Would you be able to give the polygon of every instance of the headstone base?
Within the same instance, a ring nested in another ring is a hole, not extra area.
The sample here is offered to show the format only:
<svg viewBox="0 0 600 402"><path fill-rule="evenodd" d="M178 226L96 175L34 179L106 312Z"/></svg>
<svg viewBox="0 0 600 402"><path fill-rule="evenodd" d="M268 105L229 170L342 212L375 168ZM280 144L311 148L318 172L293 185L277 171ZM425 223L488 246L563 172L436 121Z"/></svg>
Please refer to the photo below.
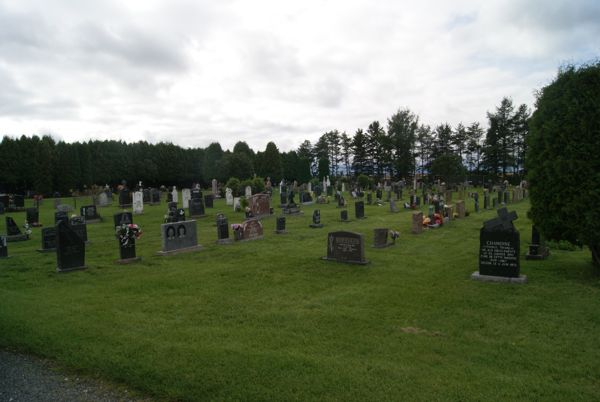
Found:
<svg viewBox="0 0 600 402"><path fill-rule="evenodd" d="M122 265L134 263L140 261L141 261L142 257L138 256L138 257L129 258L125 259L119 259L114 262Z"/></svg>
<svg viewBox="0 0 600 402"><path fill-rule="evenodd" d="M258 236L253 238L243 239L243 238L236 241L243 242L253 241L256 240L260 240L264 238L264 236Z"/></svg>
<svg viewBox="0 0 600 402"><path fill-rule="evenodd" d="M50 248L46 249L37 249L36 251L41 253L56 252L56 248Z"/></svg>
<svg viewBox="0 0 600 402"><path fill-rule="evenodd" d="M389 242L383 245L372 245L372 248L385 248L395 245L395 243L393 242Z"/></svg>
<svg viewBox="0 0 600 402"><path fill-rule="evenodd" d="M290 208L284 207L283 209L283 213L287 215L298 215L302 214L302 211L299 209L295 207Z"/></svg>
<svg viewBox="0 0 600 402"><path fill-rule="evenodd" d="M124 209L131 208L133 204L121 204L120 203L119 208Z"/></svg>
<svg viewBox="0 0 600 402"><path fill-rule="evenodd" d="M519 275L519 277L507 277L487 275L482 275L478 272L480 271L476 271L471 274L471 279L484 282L492 282L509 283L513 283L522 284L527 283L527 275Z"/></svg>
<svg viewBox="0 0 600 402"><path fill-rule="evenodd" d="M6 241L9 242L13 242L24 241L29 239L29 236L26 234L22 234L18 235L6 236Z"/></svg>
<svg viewBox="0 0 600 402"><path fill-rule="evenodd" d="M527 253L525 257L527 261L528 260L542 260L546 259L549 255L549 251L546 251L546 252L539 254L531 254Z"/></svg>
<svg viewBox="0 0 600 402"><path fill-rule="evenodd" d="M204 214L202 215L189 215L190 218L204 218L208 216L209 215Z"/></svg>
<svg viewBox="0 0 600 402"><path fill-rule="evenodd" d="M85 222L86 224L99 223L103 222L104 221L100 218L101 219L94 219L90 220L86 219Z"/></svg>
<svg viewBox="0 0 600 402"><path fill-rule="evenodd" d="M40 227L44 226L40 223L36 222L30 225L33 227Z"/></svg>
<svg viewBox="0 0 600 402"><path fill-rule="evenodd" d="M157 257L158 256L164 256L173 255L191 252L199 251L203 247L200 245L184 248L168 251L160 251L156 252Z"/></svg>
<svg viewBox="0 0 600 402"><path fill-rule="evenodd" d="M342 263L358 265L366 265L370 263L370 261L369 260L361 261L343 261L338 259L325 257L321 257L322 260L337 262Z"/></svg>
<svg viewBox="0 0 600 402"><path fill-rule="evenodd" d="M312 228L323 228L324 225L322 224L310 224L309 226Z"/></svg>
<svg viewBox="0 0 600 402"><path fill-rule="evenodd" d="M87 269L88 268L85 264L84 266L70 268L64 269L59 269L61 268L57 267L57 272L59 273L75 271Z"/></svg>
<svg viewBox="0 0 600 402"><path fill-rule="evenodd" d="M278 234L285 234L288 232L285 230L276 230L275 233Z"/></svg>
<svg viewBox="0 0 600 402"><path fill-rule="evenodd" d="M233 239L229 238L225 239L220 239L216 240L216 244L222 245L226 245L233 244Z"/></svg>

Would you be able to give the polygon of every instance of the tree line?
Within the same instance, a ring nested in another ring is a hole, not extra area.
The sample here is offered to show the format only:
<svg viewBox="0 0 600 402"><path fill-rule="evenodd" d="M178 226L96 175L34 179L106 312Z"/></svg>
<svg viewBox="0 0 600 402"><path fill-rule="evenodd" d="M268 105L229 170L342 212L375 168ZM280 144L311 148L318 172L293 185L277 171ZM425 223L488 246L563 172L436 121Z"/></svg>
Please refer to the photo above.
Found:
<svg viewBox="0 0 600 402"><path fill-rule="evenodd" d="M207 186L213 178L223 183L232 177L242 180L256 176L269 177L274 184L282 179L306 182L312 178L368 176L378 180L388 177L393 180L417 176L428 182L440 178L448 182L458 182L469 178L508 178L516 182L522 178L530 112L525 104L515 107L510 98L504 98L494 112L487 112L488 127L485 131L477 121L466 126L460 123L454 128L445 123L434 127L421 123L419 117L408 109L402 109L388 118L386 127L374 120L364 131L361 127L351 136L337 130L326 132L313 144L306 139L296 150L281 153L273 142L269 142L263 151L253 151L244 140L237 142L232 150L224 150L217 141L204 148L185 148L169 143L151 144L147 142L126 143L121 141L56 142L51 136L13 138L4 136L0 145L0 191L13 192L29 190L48 195L57 191L64 194L98 185L114 186L125 180L129 183L143 182L145 186L175 185L182 187L197 182Z"/></svg>

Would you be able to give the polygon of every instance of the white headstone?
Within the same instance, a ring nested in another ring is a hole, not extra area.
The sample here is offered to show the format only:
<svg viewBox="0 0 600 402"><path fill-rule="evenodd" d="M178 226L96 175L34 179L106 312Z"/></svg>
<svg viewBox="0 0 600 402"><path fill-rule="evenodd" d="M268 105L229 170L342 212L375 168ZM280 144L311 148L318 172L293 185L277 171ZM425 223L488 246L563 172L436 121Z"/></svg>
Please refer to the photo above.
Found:
<svg viewBox="0 0 600 402"><path fill-rule="evenodd" d="M182 189L182 207L185 209L189 208L189 202L191 198L191 190L186 188L184 189Z"/></svg>
<svg viewBox="0 0 600 402"><path fill-rule="evenodd" d="M346 183L342 183L342 190L340 191L345 192L346 191L345 184Z"/></svg>
<svg viewBox="0 0 600 402"><path fill-rule="evenodd" d="M178 202L178 194L177 190L175 186L173 186L172 194L172 198L173 202Z"/></svg>
<svg viewBox="0 0 600 402"><path fill-rule="evenodd" d="M133 213L136 214L142 214L143 212L143 193L140 191L138 191L133 193Z"/></svg>
<svg viewBox="0 0 600 402"><path fill-rule="evenodd" d="M323 179L322 185L322 189L323 193L327 194L327 181L325 177Z"/></svg>
<svg viewBox="0 0 600 402"><path fill-rule="evenodd" d="M252 190L251 186L246 186L245 189L245 195L247 198L252 196Z"/></svg>
<svg viewBox="0 0 600 402"><path fill-rule="evenodd" d="M312 186L311 182L308 182L307 186L307 190L310 194L312 191Z"/></svg>
<svg viewBox="0 0 600 402"><path fill-rule="evenodd" d="M234 199L232 193L232 189L230 188L226 188L226 205L231 206L233 205L234 201Z"/></svg>
<svg viewBox="0 0 600 402"><path fill-rule="evenodd" d="M331 186L331 182L330 181L329 176L327 176L327 185L328 187Z"/></svg>
<svg viewBox="0 0 600 402"><path fill-rule="evenodd" d="M241 210L241 206L240 199L239 197L235 197L234 199L233 197L233 209L234 211L238 211Z"/></svg>
<svg viewBox="0 0 600 402"><path fill-rule="evenodd" d="M108 204L108 197L106 193L104 192L103 192L99 194L98 200L99 206L107 206Z"/></svg>
<svg viewBox="0 0 600 402"><path fill-rule="evenodd" d="M211 181L212 187L212 192L214 197L216 198L218 195L218 181L216 179L212 179L212 183Z"/></svg>

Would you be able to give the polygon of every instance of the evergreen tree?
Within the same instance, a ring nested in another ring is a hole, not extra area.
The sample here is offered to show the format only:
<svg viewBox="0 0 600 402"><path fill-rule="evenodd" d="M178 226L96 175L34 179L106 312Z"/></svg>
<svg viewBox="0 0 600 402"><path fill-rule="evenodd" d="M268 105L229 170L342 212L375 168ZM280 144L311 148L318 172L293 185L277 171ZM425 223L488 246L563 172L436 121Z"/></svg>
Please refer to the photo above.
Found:
<svg viewBox="0 0 600 402"><path fill-rule="evenodd" d="M270 177L271 183L278 183L282 179L283 175L281 157L279 151L277 147L273 142L269 142L266 147L262 159L262 164L263 168L260 175L263 177Z"/></svg>
<svg viewBox="0 0 600 402"><path fill-rule="evenodd" d="M354 157L353 158L352 169L356 177L362 174L367 175L372 174L372 165L369 160L368 151L368 145L367 138L362 129L358 129L355 134L352 140L352 149Z"/></svg>
<svg viewBox="0 0 600 402"><path fill-rule="evenodd" d="M222 168L221 160L224 154L220 144L217 142L212 142L205 150L203 164L203 176L205 180L209 182L213 179L217 178L216 179L223 182L227 179L226 174L221 168Z"/></svg>
<svg viewBox="0 0 600 402"><path fill-rule="evenodd" d="M419 118L408 109L401 109L388 119L388 131L394 151L394 169L398 178L407 178L413 176L415 169L415 153L416 155L415 145L417 138L417 131L419 127Z"/></svg>

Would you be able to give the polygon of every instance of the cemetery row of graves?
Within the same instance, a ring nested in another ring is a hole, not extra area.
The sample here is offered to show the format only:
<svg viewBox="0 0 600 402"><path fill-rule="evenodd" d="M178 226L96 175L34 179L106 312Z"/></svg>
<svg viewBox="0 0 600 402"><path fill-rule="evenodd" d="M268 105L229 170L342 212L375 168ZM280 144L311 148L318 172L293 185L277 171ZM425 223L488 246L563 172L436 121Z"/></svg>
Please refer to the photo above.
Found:
<svg viewBox="0 0 600 402"><path fill-rule="evenodd" d="M145 189L86 197L22 201L13 195L2 199L4 228L3 252L8 258L0 259L0 344L51 358L74 369L120 382L150 394L170 400L227 399L306 399L326 397L333 399L431 399L438 395L468 395L467 399L485 399L492 394L506 398L551 399L595 395L596 385L575 386L586 372L595 372L594 322L585 320L595 309L593 287L577 278L565 281L565 275L582 275L590 264L580 254L557 251L541 262L549 253L525 216L528 206L526 187L469 188L380 188L365 192L322 188L320 194L306 186L289 183L272 192L234 197L232 193L195 188L164 191ZM569 370L557 378L552 375L570 363L582 368ZM581 332L555 330L562 325L581 328ZM512 283L479 283L480 280Z"/></svg>
<svg viewBox="0 0 600 402"><path fill-rule="evenodd" d="M510 188L506 185L496 188L483 189L483 206L479 205L479 193L461 185L455 195L460 198L453 203L453 192L441 185L435 190L422 187L422 194L418 195L415 189L409 191L406 202L402 202L403 188L382 187L373 192L352 191L348 194L336 191L324 181L324 192L313 193L310 184L304 185L280 183L278 208L282 211L276 218L275 234L286 234L286 217L302 215L304 209L312 209L311 229L323 229L320 208L312 208L326 205L332 202L339 211L339 224L350 222L348 197L352 199L354 209L353 220L359 221L365 219L365 205L389 206L389 214L400 213L400 208L412 211L411 234L420 234L426 229L437 229L455 219L464 219L468 213L465 200L472 200L474 213L489 209L498 209L498 217L485 222L480 234L479 271L474 273L473 279L523 281L527 278L520 275L520 237L512 222L517 219L516 212L508 213L506 206L510 203L520 201L526 197L527 189L520 187ZM5 217L6 235L0 236L0 257L9 258L8 246L9 242L28 241L34 228L41 228L41 244L38 252L56 252L58 273L88 268L85 262L88 224L101 224L105 221L99 210L112 202L113 194L107 190L92 198L93 204L80 206L79 215L71 214L75 208L54 198L54 223L43 228L39 216L39 199L34 206L25 208L23 196L3 195L0 202L0 213L12 213L25 212L24 233L11 215ZM206 210L214 208L215 199L219 194L213 181L212 193L203 194L199 186L179 192L175 187L166 194L167 210L160 228L161 248L155 255L161 256L198 251L202 248L198 240L196 220L207 217ZM216 241L220 246L234 242L262 239L265 228L262 219L275 215L271 192L252 195L251 187L246 187L243 212L241 197L233 197L231 189L226 188L225 203L235 211L242 211L245 219L240 223L230 224L226 215L220 212L215 215ZM136 252L136 243L144 231L134 222L134 216L144 214L144 205L150 207L161 205L161 191L157 189L140 189L132 193L125 187L118 193L118 205L121 211L114 214L110 220L114 226L119 252L118 264L128 264L142 260ZM325 260L367 265L364 234L345 230L328 231ZM391 227L373 228L373 248L383 248L393 245L400 234ZM533 227L532 241L526 258L543 259L549 254L538 232ZM296 192L301 200L296 203Z"/></svg>

